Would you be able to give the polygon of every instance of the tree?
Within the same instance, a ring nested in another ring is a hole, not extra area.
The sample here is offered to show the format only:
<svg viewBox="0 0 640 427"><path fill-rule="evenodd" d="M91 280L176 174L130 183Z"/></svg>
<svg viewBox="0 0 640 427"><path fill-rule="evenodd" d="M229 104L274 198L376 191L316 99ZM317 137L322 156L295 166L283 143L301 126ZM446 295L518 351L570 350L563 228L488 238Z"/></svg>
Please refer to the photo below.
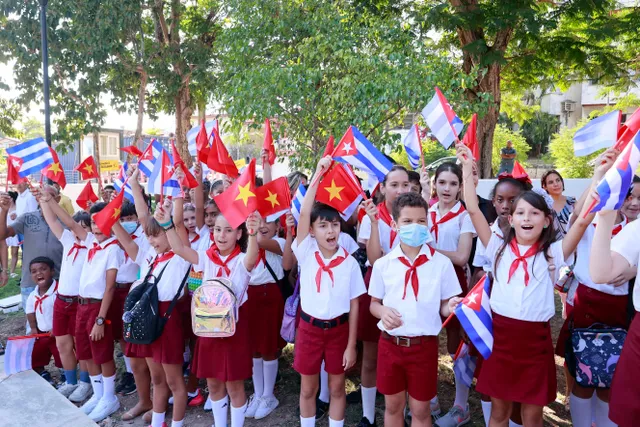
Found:
<svg viewBox="0 0 640 427"><path fill-rule="evenodd" d="M39 136L44 136L45 131L44 127L44 123L38 119L34 117L29 117L23 121L20 126L24 139L32 139Z"/></svg>
<svg viewBox="0 0 640 427"><path fill-rule="evenodd" d="M21 113L17 105L10 101L2 98L0 98L0 136L14 137L18 137L22 136L20 131L15 128L15 123Z"/></svg>
<svg viewBox="0 0 640 427"><path fill-rule="evenodd" d="M534 151L533 156L537 157L546 152L549 143L553 134L556 133L560 125L560 120L557 116L538 111L533 117L525 121L522 127L522 134Z"/></svg>

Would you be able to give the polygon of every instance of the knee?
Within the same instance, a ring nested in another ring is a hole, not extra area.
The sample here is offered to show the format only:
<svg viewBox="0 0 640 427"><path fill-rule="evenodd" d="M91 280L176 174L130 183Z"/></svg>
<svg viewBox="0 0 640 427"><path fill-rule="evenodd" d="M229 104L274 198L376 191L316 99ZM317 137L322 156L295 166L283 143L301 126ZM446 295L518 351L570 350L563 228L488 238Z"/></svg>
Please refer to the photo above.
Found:
<svg viewBox="0 0 640 427"><path fill-rule="evenodd" d="M318 386L308 385L302 385L301 388L300 393L300 397L305 400L315 400L316 395L318 391Z"/></svg>
<svg viewBox="0 0 640 427"><path fill-rule="evenodd" d="M186 391L186 386L182 378L176 378L167 376L166 381L167 384L171 391L175 393L184 390Z"/></svg>
<svg viewBox="0 0 640 427"><path fill-rule="evenodd" d="M59 339L57 340L56 341L56 346L60 354L64 354L65 355L73 352L73 341L70 339Z"/></svg>
<svg viewBox="0 0 640 427"><path fill-rule="evenodd" d="M389 399L385 399L385 411L391 416L395 416L399 414L404 411L405 405L405 403L401 401L396 402L394 401L390 401ZM412 412L412 417L413 415L413 410Z"/></svg>
<svg viewBox="0 0 640 427"><path fill-rule="evenodd" d="M148 367L145 360L140 358L130 358L132 370L135 376L146 375L148 371Z"/></svg>
<svg viewBox="0 0 640 427"><path fill-rule="evenodd" d="M330 393L331 399L336 401L340 399L344 399L346 398L346 394L345 390L344 385L341 387L334 386L330 387Z"/></svg>
<svg viewBox="0 0 640 427"><path fill-rule="evenodd" d="M374 352L373 354L367 354L367 356L362 358L362 367L363 371L368 372L375 372L377 368L377 353Z"/></svg>
<svg viewBox="0 0 640 427"><path fill-rule="evenodd" d="M493 400L491 410L491 418L497 422L506 422L509 420L511 411L511 405L505 404L496 404L495 400Z"/></svg>
<svg viewBox="0 0 640 427"><path fill-rule="evenodd" d="M155 387L162 387L166 386L166 379L164 373L159 373L155 372L151 374L151 379L154 386Z"/></svg>
<svg viewBox="0 0 640 427"><path fill-rule="evenodd" d="M229 396L232 401L237 402L238 400L242 400L245 395L244 386L243 382L239 382L233 381L235 382L230 382L226 384L227 391Z"/></svg>

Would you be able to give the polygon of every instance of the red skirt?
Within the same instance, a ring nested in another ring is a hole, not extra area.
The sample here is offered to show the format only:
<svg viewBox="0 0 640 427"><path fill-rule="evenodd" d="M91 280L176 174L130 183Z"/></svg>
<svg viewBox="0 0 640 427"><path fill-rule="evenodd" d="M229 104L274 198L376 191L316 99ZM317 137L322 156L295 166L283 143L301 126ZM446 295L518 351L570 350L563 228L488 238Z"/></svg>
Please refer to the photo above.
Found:
<svg viewBox="0 0 640 427"><path fill-rule="evenodd" d="M494 342L491 356L482 363L482 367L476 388L478 392L502 400L544 406L555 400L557 387L553 347L549 322L529 322L509 318L493 313L493 326Z"/></svg>
<svg viewBox="0 0 640 427"><path fill-rule="evenodd" d="M377 343L379 340L381 332L377 325L380 319L375 318L370 311L371 296L366 292L358 298L359 309L358 312L357 339L360 341L372 342ZM367 289L368 290L369 285L372 272L372 267L368 267L367 271L364 278L364 282Z"/></svg>
<svg viewBox="0 0 640 427"><path fill-rule="evenodd" d="M637 426L640 419L640 371L638 368L638 362L640 359L640 313L637 312L628 332L623 349L614 374L610 395L609 412L609 418L620 427L628 427Z"/></svg>
<svg viewBox="0 0 640 427"><path fill-rule="evenodd" d="M253 354L268 355L276 355L280 350L286 346L286 342L281 338L280 333L284 311L284 302L279 288L276 282L262 285L249 285L248 290L248 299L246 303L248 312L248 317L250 333L251 348Z"/></svg>
<svg viewBox="0 0 640 427"><path fill-rule="evenodd" d="M146 356L153 358L154 362L162 364L182 365L184 360L184 336L182 318L182 313L175 308L172 314L167 320L161 336L149 345L152 356ZM163 317L172 301L159 301L159 312Z"/></svg>
<svg viewBox="0 0 640 427"><path fill-rule="evenodd" d="M71 303L67 303L58 297L57 296L54 303L52 335L56 336L75 335L76 314L78 305L77 300Z"/></svg>
<svg viewBox="0 0 640 427"><path fill-rule="evenodd" d="M576 292L573 308L564 323L559 334L558 340L556 345L555 354L564 358L566 349L566 342L569 337L569 322L573 318L574 328L585 328L589 327L595 323L602 323L608 326L613 327L628 328L627 303L628 299L628 295L621 295L617 296L604 293L584 285L580 284Z"/></svg>
<svg viewBox="0 0 640 427"><path fill-rule="evenodd" d="M37 337L34 344L32 354L32 366L35 368L42 368L48 365L53 355L54 358L55 366L62 369L62 365L60 357L56 344L55 336L47 336L45 337Z"/></svg>
<svg viewBox="0 0 640 427"><path fill-rule="evenodd" d="M128 342L125 344L124 355L130 358L141 358L152 357L151 345L139 344L133 344Z"/></svg>
<svg viewBox="0 0 640 427"><path fill-rule="evenodd" d="M213 378L223 382L238 381L246 380L251 377L253 367L249 328L249 314L247 308L247 304L243 304L239 311L239 320L236 325L236 331L233 336L224 338L212 338L198 337L195 347L192 362L192 370L198 378Z"/></svg>
<svg viewBox="0 0 640 427"><path fill-rule="evenodd" d="M123 288L115 288L113 298L108 311L107 317L111 322L113 338L115 340L123 340L123 322L122 318L123 314L125 301L130 289L130 286Z"/></svg>

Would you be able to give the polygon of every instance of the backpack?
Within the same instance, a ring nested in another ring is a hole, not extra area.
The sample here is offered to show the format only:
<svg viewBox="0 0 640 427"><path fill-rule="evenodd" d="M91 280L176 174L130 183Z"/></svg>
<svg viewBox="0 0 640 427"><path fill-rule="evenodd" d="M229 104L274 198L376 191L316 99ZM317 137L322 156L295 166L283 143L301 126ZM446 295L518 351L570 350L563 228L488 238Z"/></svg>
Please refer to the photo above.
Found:
<svg viewBox="0 0 640 427"><path fill-rule="evenodd" d="M141 284L135 287L130 291L125 300L123 318L123 337L125 341L134 344L150 344L160 337L164 327L174 308L188 278L188 272L183 279L181 284L168 309L164 315L160 316L158 307L159 303L157 285L160 281L163 274L168 265L168 262L163 268L156 279L152 274L152 270L149 271Z"/></svg>
<svg viewBox="0 0 640 427"><path fill-rule="evenodd" d="M201 337L229 337L235 334L238 316L239 302L242 300L235 295L232 282L226 278L216 278L207 281L201 286L194 291L191 304L192 322L192 328L195 335Z"/></svg>
<svg viewBox="0 0 640 427"><path fill-rule="evenodd" d="M280 334L283 339L288 343L292 343L295 341L296 329L296 319L299 302L299 295L300 277L299 274L293 294L286 299L283 318Z"/></svg>

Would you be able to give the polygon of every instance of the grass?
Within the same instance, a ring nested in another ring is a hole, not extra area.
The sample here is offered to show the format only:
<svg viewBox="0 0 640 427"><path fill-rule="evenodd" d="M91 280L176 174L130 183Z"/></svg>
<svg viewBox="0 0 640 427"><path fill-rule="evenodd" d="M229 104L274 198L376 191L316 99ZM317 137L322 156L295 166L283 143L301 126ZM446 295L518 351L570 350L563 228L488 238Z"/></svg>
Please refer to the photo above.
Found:
<svg viewBox="0 0 640 427"><path fill-rule="evenodd" d="M19 287L21 272L21 260L19 260L16 269L17 277L13 278L10 277L6 286L0 288L0 299L1 299L20 294L20 287Z"/></svg>

